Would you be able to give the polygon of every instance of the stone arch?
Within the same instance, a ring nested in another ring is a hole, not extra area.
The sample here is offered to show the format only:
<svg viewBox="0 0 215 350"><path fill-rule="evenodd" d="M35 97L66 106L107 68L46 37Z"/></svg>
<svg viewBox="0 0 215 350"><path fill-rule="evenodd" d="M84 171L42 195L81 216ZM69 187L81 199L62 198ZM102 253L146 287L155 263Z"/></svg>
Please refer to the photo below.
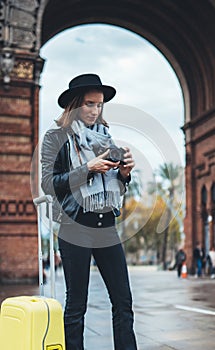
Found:
<svg viewBox="0 0 215 350"><path fill-rule="evenodd" d="M176 1L174 3L170 0L160 1L156 4L145 1L135 1L135 3L131 0L106 1L102 2L98 1L70 1L67 6L59 0L49 0L44 9L41 31L41 45L60 31L78 25L89 23L101 23L117 25L132 31L145 38L158 48L167 59L175 71L181 84L185 103L185 121L188 122L193 118L204 110L210 109L214 104L215 98L213 58L210 47L205 39L205 35L210 36L212 28L208 21L206 14L210 17L211 5L206 2L201 4L198 12L194 7L192 1L186 1L186 5ZM204 21L204 35L202 32L202 26L197 25ZM194 11L196 15L195 20L191 19ZM64 13L60 17L58 13ZM202 13L205 14L203 19Z"/></svg>
<svg viewBox="0 0 215 350"><path fill-rule="evenodd" d="M215 32L213 24L214 8L210 1L200 3L198 8L189 0L184 4L179 0L175 1L165 0L154 2L136 0L135 2L131 0L105 1L91 1L90 5L87 1L70 1L70 5L66 8L59 0L50 0L45 7L41 29L41 45L61 30L77 25L96 22L121 26L138 34L152 43L166 58L175 71L181 85L185 108L185 123L183 128L186 140L186 156L188 160L186 167L186 182L187 210L185 222L185 231L189 237L186 242L190 263L194 241L194 230L199 236L203 234L197 226L195 222L196 205L193 193L197 192L197 181L194 181L194 168L199 166L199 159L194 161L193 157L198 139L204 139L205 135L199 135L196 129L200 130L201 120L214 118L215 93L214 79L215 75L213 62L214 56L212 52L214 46L212 42L208 45L212 32ZM57 9L64 13L63 20L55 15ZM193 138L192 133L197 133L197 141ZM191 163L188 161L191 155Z"/></svg>
<svg viewBox="0 0 215 350"><path fill-rule="evenodd" d="M152 2L145 0L76 0L18 0L14 2L2 2L0 10L0 95L1 99L0 106L1 129L0 133L1 153L1 166L0 171L1 181L4 185L0 200L1 217L0 238L1 273L4 278L31 278L37 274L36 233L37 235L36 216L33 208L29 183L30 162L38 137L39 78L43 67L43 61L39 55L41 46L60 31L73 26L89 23L103 23L121 26L143 36L161 51L174 69L182 88L185 107L185 123L183 127L186 144L186 216L185 221L186 247L189 265L191 261L195 237L201 237L201 219L199 211L201 207L201 198L199 191L203 184L211 183L215 173L214 158L215 158L214 139L215 104L215 69L214 65L215 55L215 5L214 0L201 0L197 3L192 0L156 0ZM25 250L27 255L16 254L17 260L13 260L15 246L17 250L21 239L20 252ZM23 271L23 262L28 259L28 263ZM36 171L33 186L37 186ZM14 179L20 184L19 189L14 184Z"/></svg>

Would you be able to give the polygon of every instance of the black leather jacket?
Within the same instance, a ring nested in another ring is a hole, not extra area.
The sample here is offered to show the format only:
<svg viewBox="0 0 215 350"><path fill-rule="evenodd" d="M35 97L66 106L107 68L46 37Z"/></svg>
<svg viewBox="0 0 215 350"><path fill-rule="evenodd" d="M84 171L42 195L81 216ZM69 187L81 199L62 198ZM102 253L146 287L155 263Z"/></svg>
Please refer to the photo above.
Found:
<svg viewBox="0 0 215 350"><path fill-rule="evenodd" d="M80 208L80 201L76 201L73 195L73 190L77 190L80 186L88 181L94 175L89 171L86 163L74 169L72 166L69 153L69 143L67 133L67 131L61 128L56 129L50 129L45 135L43 140L41 152L42 174L42 179L41 186L45 194L49 194L56 198L62 206L63 210L67 215L64 215L64 222L69 217L75 220ZM120 185L121 194L123 195L126 190L126 186L130 181L130 175L128 178L124 179L118 171L118 177Z"/></svg>

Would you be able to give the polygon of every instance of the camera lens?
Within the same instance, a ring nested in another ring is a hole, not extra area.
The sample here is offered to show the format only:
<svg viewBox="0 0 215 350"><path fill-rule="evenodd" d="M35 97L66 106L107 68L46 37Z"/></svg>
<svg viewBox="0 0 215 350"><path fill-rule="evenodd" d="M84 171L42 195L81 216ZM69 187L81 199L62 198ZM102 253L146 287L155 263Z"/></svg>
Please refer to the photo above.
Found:
<svg viewBox="0 0 215 350"><path fill-rule="evenodd" d="M112 160L117 161L121 159L121 152L120 152L116 149L111 149L109 155Z"/></svg>

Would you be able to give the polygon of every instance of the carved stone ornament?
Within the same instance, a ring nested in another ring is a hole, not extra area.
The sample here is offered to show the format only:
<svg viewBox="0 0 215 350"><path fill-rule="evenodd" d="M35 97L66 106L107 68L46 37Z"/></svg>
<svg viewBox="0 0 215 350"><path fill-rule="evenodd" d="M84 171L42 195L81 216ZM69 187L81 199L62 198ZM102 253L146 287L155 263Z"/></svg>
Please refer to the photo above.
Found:
<svg viewBox="0 0 215 350"><path fill-rule="evenodd" d="M12 73L11 76L15 78L23 79L27 79L32 80L33 78L33 63L29 61L19 61L17 62L16 62Z"/></svg>
<svg viewBox="0 0 215 350"><path fill-rule="evenodd" d="M36 28L37 26L37 20L39 5L39 1L33 0L18 0L14 1L0 2L1 7L0 10L0 37L3 43L3 46L15 47L18 48L34 50L36 46L37 38Z"/></svg>
<svg viewBox="0 0 215 350"><path fill-rule="evenodd" d="M33 12L37 7L38 9L39 5L40 1L34 0L16 0L15 3L16 8L17 8L30 12L28 11Z"/></svg>

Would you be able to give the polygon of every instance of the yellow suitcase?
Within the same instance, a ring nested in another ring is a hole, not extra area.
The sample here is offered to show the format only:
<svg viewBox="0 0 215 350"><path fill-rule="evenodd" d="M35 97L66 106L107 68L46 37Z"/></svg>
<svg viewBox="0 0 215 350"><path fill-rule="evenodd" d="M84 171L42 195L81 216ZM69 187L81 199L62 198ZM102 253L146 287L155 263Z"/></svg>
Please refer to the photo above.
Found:
<svg viewBox="0 0 215 350"><path fill-rule="evenodd" d="M56 299L48 298L25 296L21 296L19 297L12 297L4 300L1 306L0 331L1 347L5 350L63 350L65 349L63 325L63 318L61 305Z"/></svg>
<svg viewBox="0 0 215 350"><path fill-rule="evenodd" d="M46 202L49 207L50 251L51 292L51 298L45 298L44 295L43 276L42 257L40 220L38 220L38 247L39 273L39 278L40 296L21 296L8 298L3 301L1 306L0 321L0 336L1 348L5 350L65 350L63 315L61 304L55 299L55 280L54 257L53 231L52 222L52 197L47 195L34 199L34 203L37 207L38 211L38 219L40 216L40 204Z"/></svg>

